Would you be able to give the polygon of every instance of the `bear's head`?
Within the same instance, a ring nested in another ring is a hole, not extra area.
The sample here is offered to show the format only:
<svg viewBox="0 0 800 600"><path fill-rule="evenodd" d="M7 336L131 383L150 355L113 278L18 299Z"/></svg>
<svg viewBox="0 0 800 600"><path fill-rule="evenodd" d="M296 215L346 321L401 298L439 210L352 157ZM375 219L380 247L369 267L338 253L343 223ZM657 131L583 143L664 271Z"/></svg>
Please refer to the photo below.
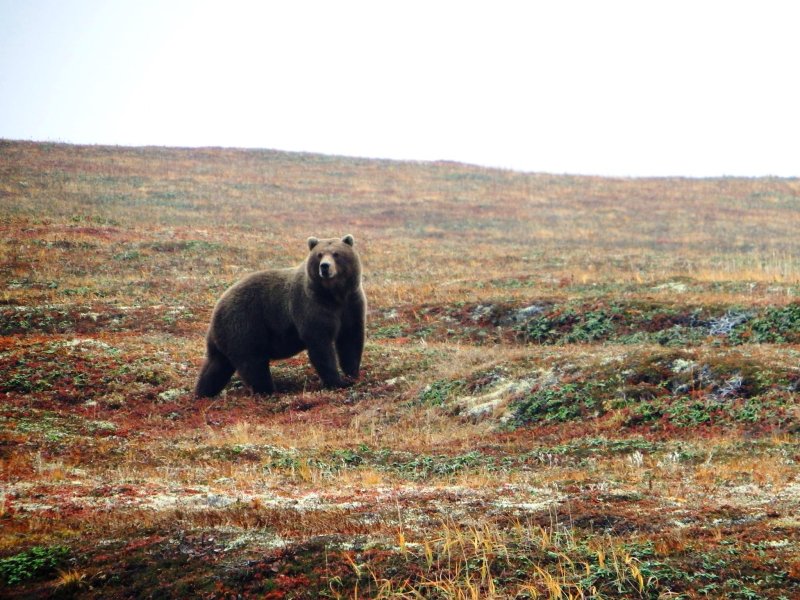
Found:
<svg viewBox="0 0 800 600"><path fill-rule="evenodd" d="M354 248L354 239L352 235L347 235L342 238L320 239L313 237L308 238L309 255L306 262L307 273L311 281L328 289L355 289L360 285L361 277L361 267L359 258Z"/></svg>

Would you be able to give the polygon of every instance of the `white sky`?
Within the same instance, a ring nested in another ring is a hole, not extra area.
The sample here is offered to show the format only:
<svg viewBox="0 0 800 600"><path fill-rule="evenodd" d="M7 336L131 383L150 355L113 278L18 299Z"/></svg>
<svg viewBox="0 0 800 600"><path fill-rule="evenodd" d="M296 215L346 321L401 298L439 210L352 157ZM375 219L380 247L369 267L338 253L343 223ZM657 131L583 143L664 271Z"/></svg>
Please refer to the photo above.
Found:
<svg viewBox="0 0 800 600"><path fill-rule="evenodd" d="M255 147L372 157L427 160L445 159L528 171L614 175L767 175L800 176L800 3L793 1L615 1L353 1L19 0L0 0L0 138L44 140L94 144Z"/></svg>

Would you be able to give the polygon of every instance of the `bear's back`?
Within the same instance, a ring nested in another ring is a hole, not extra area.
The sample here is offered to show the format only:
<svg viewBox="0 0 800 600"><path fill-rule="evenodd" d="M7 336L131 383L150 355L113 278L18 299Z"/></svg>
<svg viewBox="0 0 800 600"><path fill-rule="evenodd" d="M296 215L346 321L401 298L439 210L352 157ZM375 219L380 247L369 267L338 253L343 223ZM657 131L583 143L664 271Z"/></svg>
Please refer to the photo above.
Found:
<svg viewBox="0 0 800 600"><path fill-rule="evenodd" d="M297 274L297 268L256 271L232 285L221 297L214 310L209 334L217 346L227 355L257 354L284 355L291 351L297 352L298 339L289 312L289 306L292 284Z"/></svg>

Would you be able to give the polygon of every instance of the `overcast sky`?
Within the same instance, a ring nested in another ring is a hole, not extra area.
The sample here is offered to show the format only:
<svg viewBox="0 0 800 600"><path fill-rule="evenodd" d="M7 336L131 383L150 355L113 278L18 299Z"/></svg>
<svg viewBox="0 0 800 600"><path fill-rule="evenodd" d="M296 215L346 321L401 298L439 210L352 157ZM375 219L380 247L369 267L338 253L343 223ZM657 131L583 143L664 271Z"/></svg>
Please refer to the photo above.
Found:
<svg viewBox="0 0 800 600"><path fill-rule="evenodd" d="M94 144L253 147L370 157L428 160L444 159L528 171L632 176L800 175L800 3L792 1L518 1L328 1L42 0L0 0L0 138L44 140Z"/></svg>

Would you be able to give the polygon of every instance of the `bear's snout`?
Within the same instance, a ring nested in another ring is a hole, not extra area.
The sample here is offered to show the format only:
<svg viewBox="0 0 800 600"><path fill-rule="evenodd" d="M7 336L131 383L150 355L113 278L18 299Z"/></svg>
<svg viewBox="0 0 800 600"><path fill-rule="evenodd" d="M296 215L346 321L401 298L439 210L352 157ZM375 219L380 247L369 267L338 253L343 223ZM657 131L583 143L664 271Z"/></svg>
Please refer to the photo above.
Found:
<svg viewBox="0 0 800 600"><path fill-rule="evenodd" d="M324 279L328 279L333 278L336 274L336 266L334 261L331 258L327 257L320 262L319 269L320 276Z"/></svg>

